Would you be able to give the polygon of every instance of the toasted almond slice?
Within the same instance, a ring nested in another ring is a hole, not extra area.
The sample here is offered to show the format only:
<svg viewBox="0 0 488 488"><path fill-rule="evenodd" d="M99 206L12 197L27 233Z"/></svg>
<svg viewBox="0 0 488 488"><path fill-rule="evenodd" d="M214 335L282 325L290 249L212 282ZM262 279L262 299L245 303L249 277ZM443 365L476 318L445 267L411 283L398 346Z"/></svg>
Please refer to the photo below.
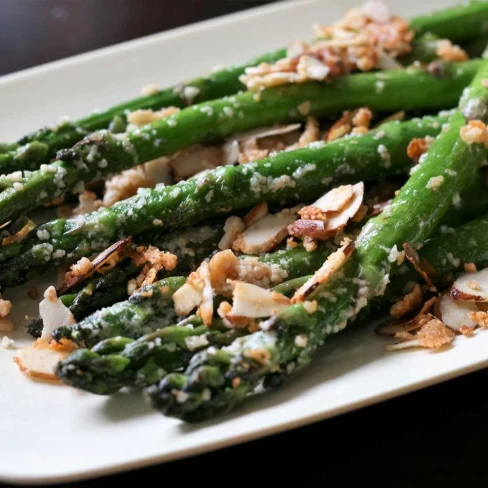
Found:
<svg viewBox="0 0 488 488"><path fill-rule="evenodd" d="M283 135L299 130L301 126L300 122L295 124L291 124L271 127L267 127L255 129L238 135L234 138L240 142L245 142L254 139L261 139L272 136Z"/></svg>
<svg viewBox="0 0 488 488"><path fill-rule="evenodd" d="M249 254L257 254L271 251L287 237L287 226L296 220L296 213L290 209L286 209L276 214L268 214L256 223L247 228L244 232L237 237L232 246L234 250Z"/></svg>
<svg viewBox="0 0 488 488"><path fill-rule="evenodd" d="M466 273L459 277L453 284L450 293L451 298L456 300L480 302L488 302L488 267L475 273Z"/></svg>
<svg viewBox="0 0 488 488"><path fill-rule="evenodd" d="M471 327L475 327L476 323L469 318L469 312L476 312L478 309L475 303L467 301L456 300L452 299L449 293L445 293L440 300L440 310L442 321L451 328L457 330L464 326Z"/></svg>
<svg viewBox="0 0 488 488"><path fill-rule="evenodd" d="M224 158L224 165L233 165L237 163L239 159L240 151L239 141L235 139L231 139L224 143L222 147Z"/></svg>
<svg viewBox="0 0 488 488"><path fill-rule="evenodd" d="M234 281L233 302L232 310L227 315L230 317L263 318L271 316L289 305L290 302L288 298L272 290L265 289L255 285L239 281Z"/></svg>
<svg viewBox="0 0 488 488"><path fill-rule="evenodd" d="M174 293L172 298L173 298L175 309L176 314L182 316L187 315L196 308L199 307L203 300L203 286L193 286L189 283L186 283Z"/></svg>
<svg viewBox="0 0 488 488"><path fill-rule="evenodd" d="M383 323L376 327L375 332L381 336L392 337L400 333L412 331L422 326L418 319L427 313L430 308L437 302L437 297L433 297L425 302L419 310L408 316L401 318L403 319Z"/></svg>
<svg viewBox="0 0 488 488"><path fill-rule="evenodd" d="M352 129L352 111L345 111L341 117L331 126L324 136L325 141L330 142L339 138L349 133Z"/></svg>
<svg viewBox="0 0 488 488"><path fill-rule="evenodd" d="M326 223L326 232L330 233L334 233L343 228L348 224L350 220L354 218L354 217L361 208L364 197L364 183L362 182L356 184L352 187L354 194L352 199L336 214L332 214Z"/></svg>
<svg viewBox="0 0 488 488"><path fill-rule="evenodd" d="M155 184L152 186L162 183L166 185L170 185L174 183L171 169L169 165L169 158L165 157L161 157L151 161L144 163L144 171L149 180Z"/></svg>
<svg viewBox="0 0 488 488"><path fill-rule="evenodd" d="M200 278L204 284L202 295L202 301L200 306L198 310L198 314L202 319L206 326L210 326L212 322L213 314L213 291L210 276L209 265L205 260L200 266L197 272Z"/></svg>
<svg viewBox="0 0 488 488"><path fill-rule="evenodd" d="M59 327L76 323L76 320L71 312L61 301L57 296L55 288L51 286L44 292L44 299L40 302L39 307L40 315L43 321L43 327L41 337L44 340L48 341L52 340L52 332Z"/></svg>
<svg viewBox="0 0 488 488"><path fill-rule="evenodd" d="M263 202L256 205L243 217L243 221L246 227L248 227L256 223L263 218L268 214L269 210L267 202Z"/></svg>
<svg viewBox="0 0 488 488"><path fill-rule="evenodd" d="M207 169L212 169L224 164L224 152L220 147L214 146L194 146L187 150L180 152L168 162L168 164L172 170L175 181L180 181L195 175L200 172Z"/></svg>
<svg viewBox="0 0 488 488"><path fill-rule="evenodd" d="M381 48L379 54L378 67L383 70L387 70L402 69L404 66L400 63L393 57L383 50Z"/></svg>
<svg viewBox="0 0 488 488"><path fill-rule="evenodd" d="M343 246L335 252L330 255L320 269L303 285L295 293L291 300L291 304L303 302L315 291L318 286L327 282L333 274L339 270L346 262L350 258L356 246L347 237Z"/></svg>
<svg viewBox="0 0 488 488"><path fill-rule="evenodd" d="M22 372L33 378L46 381L61 382L53 373L58 362L66 358L69 352L50 347L49 343L43 339L39 339L29 346L18 350L14 360Z"/></svg>
<svg viewBox="0 0 488 488"><path fill-rule="evenodd" d="M209 268L211 284L216 293L229 297L232 296L232 288L227 281L228 279L233 280L237 279L239 272L239 260L232 251L229 249L217 253L209 260Z"/></svg>
<svg viewBox="0 0 488 488"><path fill-rule="evenodd" d="M355 194L355 191L352 185L343 185L331 190L310 205L317 208L325 213L338 212L344 208L352 199ZM303 209L299 211L299 215L302 215Z"/></svg>
<svg viewBox="0 0 488 488"><path fill-rule="evenodd" d="M385 345L386 351L391 351L413 347L420 347L436 349L452 342L454 338L454 333L440 320L429 314L428 313L427 321L420 329L416 335L412 335L407 333L405 335L406 340L398 343Z"/></svg>
<svg viewBox="0 0 488 488"><path fill-rule="evenodd" d="M115 243L97 256L92 262L87 272L79 275L71 275L68 271L66 281L58 291L59 295L64 294L75 286L93 275L98 270L104 266L108 261L118 255L128 246L132 243L132 238L130 235L129 237L121 240Z"/></svg>
<svg viewBox="0 0 488 488"><path fill-rule="evenodd" d="M415 269L423 278L428 286L430 290L435 291L438 289L433 285L429 275L423 267L428 267L431 273L435 273L434 269L428 262L422 263L417 251L414 249L410 243L407 242L403 244L403 249L405 253L405 256Z"/></svg>
<svg viewBox="0 0 488 488"><path fill-rule="evenodd" d="M230 216L226 221L224 225L224 234L218 244L218 248L221 250L231 249L233 243L237 238L245 229L246 227L244 223L241 218L234 216Z"/></svg>
<svg viewBox="0 0 488 488"><path fill-rule="evenodd" d="M288 226L288 235L299 238L308 237L314 240L321 239L325 239L330 236L326 231L326 224L321 220L311 220L299 219L293 223Z"/></svg>

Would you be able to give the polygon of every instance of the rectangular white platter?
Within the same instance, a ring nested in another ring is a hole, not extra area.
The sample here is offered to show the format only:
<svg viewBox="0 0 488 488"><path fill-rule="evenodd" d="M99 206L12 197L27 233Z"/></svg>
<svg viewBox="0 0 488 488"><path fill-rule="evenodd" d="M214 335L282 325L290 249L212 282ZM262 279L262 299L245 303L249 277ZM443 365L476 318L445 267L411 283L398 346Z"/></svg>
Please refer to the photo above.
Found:
<svg viewBox="0 0 488 488"><path fill-rule="evenodd" d="M0 350L0 366L2 373L0 389L0 481L34 484L82 479L181 458L271 434L330 417L485 367L488 363L488 332L480 332L473 339L457 338L453 347L441 352L418 351L397 353L384 353L382 340L374 336L371 326L330 339L313 364L278 391L249 401L234 413L197 426L189 426L151 411L136 393L124 393L108 398L94 396L65 387L32 382L19 372L12 361L15 350ZM206 71L216 65L238 62L283 45L296 38L310 38L312 24L316 22L328 23L340 18L346 8L356 4L358 0L296 0L247 11L123 44L0 78L0 140L13 140L27 132L66 116L75 118L86 114L88 110L106 107L137 95L143 85L154 81L163 87ZM27 298L25 287L5 294L14 301L15 348L28 343L23 315L36 315L37 302ZM402 15L411 16L449 5L451 0L412 1L390 0L393 10ZM38 286L42 290L49 283L44 279Z"/></svg>

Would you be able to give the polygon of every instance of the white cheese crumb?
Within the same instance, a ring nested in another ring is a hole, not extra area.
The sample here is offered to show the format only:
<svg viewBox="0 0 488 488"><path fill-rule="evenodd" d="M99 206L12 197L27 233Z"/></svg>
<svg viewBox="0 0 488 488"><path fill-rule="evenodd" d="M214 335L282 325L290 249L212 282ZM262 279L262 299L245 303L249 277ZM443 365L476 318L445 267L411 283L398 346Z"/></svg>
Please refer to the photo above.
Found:
<svg viewBox="0 0 488 488"><path fill-rule="evenodd" d="M202 401L208 401L210 400L212 395L211 394L211 390L208 388L206 388L202 391L201 396Z"/></svg>
<svg viewBox="0 0 488 488"><path fill-rule="evenodd" d="M12 182L20 182L22 178L22 171L16 171L6 176L6 179Z"/></svg>
<svg viewBox="0 0 488 488"><path fill-rule="evenodd" d="M377 150L383 160L385 164L384 163L385 168L389 168L391 164L391 157L385 145L381 144L380 143Z"/></svg>
<svg viewBox="0 0 488 488"><path fill-rule="evenodd" d="M189 394L185 392L178 390L174 390L171 392L175 395L177 402L181 404L186 402L189 398Z"/></svg>
<svg viewBox="0 0 488 488"><path fill-rule="evenodd" d="M150 83L152 84L145 85L141 90L141 94L147 96L154 95L158 93L159 92L159 88L157 84L155 83Z"/></svg>
<svg viewBox="0 0 488 488"><path fill-rule="evenodd" d="M458 268L460 265L460 260L459 258L455 258L452 253L447 253L446 258L447 256L448 261L456 268Z"/></svg>
<svg viewBox="0 0 488 488"><path fill-rule="evenodd" d="M296 346L302 348L306 347L308 340L307 336L304 334L300 334L295 337L295 341L294 341Z"/></svg>
<svg viewBox="0 0 488 488"><path fill-rule="evenodd" d="M223 112L226 116L231 117L234 115L234 110L230 107L226 106L223 108Z"/></svg>
<svg viewBox="0 0 488 488"><path fill-rule="evenodd" d="M163 221L159 219L154 219L153 221L153 225L157 226L161 226L163 225Z"/></svg>
<svg viewBox="0 0 488 488"><path fill-rule="evenodd" d="M192 351L198 348L207 346L209 343L205 335L202 335L198 336L192 336L185 338L185 343L189 350Z"/></svg>
<svg viewBox="0 0 488 488"><path fill-rule="evenodd" d="M14 182L13 185L14 190L17 191L22 191L23 189L23 184L19 182Z"/></svg>
<svg viewBox="0 0 488 488"><path fill-rule="evenodd" d="M52 253L52 259L58 259L63 258L66 254L65 250L59 249Z"/></svg>
<svg viewBox="0 0 488 488"><path fill-rule="evenodd" d="M452 203L455 208L460 208L462 204L462 200L459 194L460 193L455 193L453 197Z"/></svg>
<svg viewBox="0 0 488 488"><path fill-rule="evenodd" d="M187 86L183 89L183 93L184 97L188 103L192 103L196 97L200 94L200 89L196 87L191 86Z"/></svg>
<svg viewBox="0 0 488 488"><path fill-rule="evenodd" d="M378 94L383 92L385 86L385 82L381 80L380 80L375 83L376 94L377 92Z"/></svg>
<svg viewBox="0 0 488 488"><path fill-rule="evenodd" d="M209 116L209 117L213 115L213 109L212 107L208 105L204 105L204 106L200 108L200 111L205 114Z"/></svg>
<svg viewBox="0 0 488 488"><path fill-rule="evenodd" d="M299 112L303 115L305 116L309 114L311 108L311 104L310 101L306 101L297 106Z"/></svg>
<svg viewBox="0 0 488 488"><path fill-rule="evenodd" d="M388 258L388 262L392 263L396 262L399 266L402 264L405 258L405 252L403 251L399 251L396 245L391 248Z"/></svg>
<svg viewBox="0 0 488 488"><path fill-rule="evenodd" d="M431 189L435 190L434 191L442 185L444 181L444 176L440 175L440 176L431 177L428 182L426 186L426 188Z"/></svg>
<svg viewBox="0 0 488 488"><path fill-rule="evenodd" d="M446 169L445 171L449 176L453 176L453 177L457 176L457 171L449 169Z"/></svg>
<svg viewBox="0 0 488 488"><path fill-rule="evenodd" d="M37 236L39 239L40 240L47 240L50 238L50 234L49 231L41 229L40 228L37 232Z"/></svg>

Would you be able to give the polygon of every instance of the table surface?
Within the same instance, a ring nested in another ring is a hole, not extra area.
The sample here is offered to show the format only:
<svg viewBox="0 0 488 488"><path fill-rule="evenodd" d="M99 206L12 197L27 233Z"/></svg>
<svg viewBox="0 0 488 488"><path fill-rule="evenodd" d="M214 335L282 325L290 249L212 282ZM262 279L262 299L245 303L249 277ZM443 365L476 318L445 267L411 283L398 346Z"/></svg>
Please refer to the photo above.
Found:
<svg viewBox="0 0 488 488"><path fill-rule="evenodd" d="M232 476L229 483L234 484L236 475L247 483L259 482L260 486L336 487L371 481L377 486L422 486L460 483L467 486L483 480L485 459L484 434L488 434L488 409L479 390L488 380L488 371L480 371L455 380L307 427L193 458L92 481L70 485L85 487L125 481L146 485L157 480L161 483L179 481L188 486L198 486L203 479ZM201 20L272 2L252 0L0 0L0 75L105 46ZM4 449L8 444L8 439L2 439ZM247 469L254 464L259 470ZM129 442L145 442L142 438Z"/></svg>

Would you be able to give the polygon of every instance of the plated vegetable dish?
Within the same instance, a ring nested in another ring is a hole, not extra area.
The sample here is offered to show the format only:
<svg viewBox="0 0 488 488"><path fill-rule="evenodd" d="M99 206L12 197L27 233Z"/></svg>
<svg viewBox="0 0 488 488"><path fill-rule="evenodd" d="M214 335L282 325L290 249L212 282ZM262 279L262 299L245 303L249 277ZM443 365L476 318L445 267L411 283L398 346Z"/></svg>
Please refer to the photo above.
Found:
<svg viewBox="0 0 488 488"><path fill-rule="evenodd" d="M382 0L370 0L331 25L315 25L312 41L294 40L288 47L164 90L148 84L140 97L74 122L65 121L0 146L0 284L2 291L31 281L30 297L37 299L36 277L58 267L59 281L43 291L38 314L27 327L35 342L15 352L18 369L35 379L61 383L101 395L111 395L126 387L139 389L154 408L166 415L195 423L229 410L252 395L274 389L311 362L326 338L347 328L377 319L377 334L390 338L385 350L450 347L458 336L470 337L488 325L488 191L486 173L488 138L488 2L476 2L408 20L394 15ZM0 299L1 346L12 347L11 301ZM44 206L54 207L58 219L35 225L31 219Z"/></svg>

